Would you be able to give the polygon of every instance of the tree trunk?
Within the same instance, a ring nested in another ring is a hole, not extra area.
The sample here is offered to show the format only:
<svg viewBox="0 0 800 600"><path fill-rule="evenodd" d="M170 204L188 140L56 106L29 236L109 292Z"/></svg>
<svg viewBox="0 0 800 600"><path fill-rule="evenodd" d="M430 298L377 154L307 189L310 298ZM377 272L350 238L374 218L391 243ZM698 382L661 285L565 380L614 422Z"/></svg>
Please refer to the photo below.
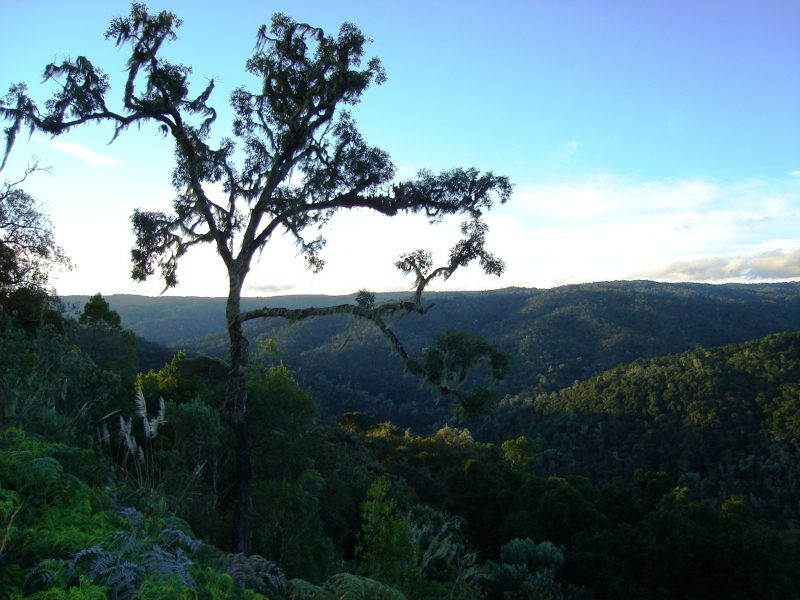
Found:
<svg viewBox="0 0 800 600"><path fill-rule="evenodd" d="M236 482L237 490L236 511L234 529L234 547L237 552L249 554L251 549L252 535L252 514L253 510L252 491L252 474L249 439L246 421L243 420L232 424L235 436Z"/></svg>
<svg viewBox="0 0 800 600"><path fill-rule="evenodd" d="M230 275L230 289L226 309L226 318L229 337L229 360L230 368L226 390L225 407L225 416L234 433L235 439L235 449L236 511L233 535L234 548L238 552L249 554L252 540L252 471L248 425L246 417L246 372L248 360L248 341L244 335L240 315L240 304L243 276Z"/></svg>

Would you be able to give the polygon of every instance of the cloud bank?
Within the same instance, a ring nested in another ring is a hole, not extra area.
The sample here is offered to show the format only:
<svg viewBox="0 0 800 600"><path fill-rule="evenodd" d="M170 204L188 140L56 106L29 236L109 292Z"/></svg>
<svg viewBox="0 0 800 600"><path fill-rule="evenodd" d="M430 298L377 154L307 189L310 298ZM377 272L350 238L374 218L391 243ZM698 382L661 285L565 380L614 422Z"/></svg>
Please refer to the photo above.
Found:
<svg viewBox="0 0 800 600"><path fill-rule="evenodd" d="M677 261L643 273L647 277L677 281L699 281L744 280L750 281L767 280L784 280L800 277L800 247L791 249L779 249L750 255L723 257L707 257L683 261Z"/></svg>
<svg viewBox="0 0 800 600"><path fill-rule="evenodd" d="M543 184L519 184L510 202L485 213L490 228L486 246L507 263L503 277L486 276L477 265L458 270L449 280L433 283L431 290L479 290L514 286L539 288L594 281L647 278L670 281L741 282L800 278L800 178L788 177L783 181L758 181L722 182L704 179L643 180L600 173L583 179ZM276 235L253 263L246 289L247 295L304 294L348 294L364 288L374 291L408 290L414 282L393 267L400 254L416 249L433 250L435 264L446 263L451 246L459 239L461 217L449 218L432 227L422 215L399 215L390 219L361 209L338 213L320 233L329 241L322 254L327 266L321 274L309 273L290 236ZM109 285L103 291L158 294L164 285L155 278L132 288L127 267L131 239L128 223L130 207L117 215L107 215L108 235L122 242L114 270L92 255L94 245L83 254L66 239L65 246L82 268L65 275L57 288L63 293L75 293L101 278ZM178 287L170 294L223 296L227 293L224 269L212 246L194 249L180 262Z"/></svg>

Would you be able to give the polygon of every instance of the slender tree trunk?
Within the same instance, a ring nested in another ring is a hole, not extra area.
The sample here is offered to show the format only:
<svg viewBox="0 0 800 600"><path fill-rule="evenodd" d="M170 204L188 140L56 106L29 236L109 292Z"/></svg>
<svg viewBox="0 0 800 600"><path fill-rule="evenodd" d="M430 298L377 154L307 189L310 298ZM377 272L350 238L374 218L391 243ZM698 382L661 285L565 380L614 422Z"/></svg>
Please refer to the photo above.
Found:
<svg viewBox="0 0 800 600"><path fill-rule="evenodd" d="M231 273L230 278L230 289L226 309L226 317L229 336L229 359L230 369L226 391L226 418L234 433L235 443L236 513L233 535L235 551L248 554L251 548L252 534L252 471L248 425L246 414L246 372L248 360L248 341L244 335L240 315L241 288L244 276Z"/></svg>

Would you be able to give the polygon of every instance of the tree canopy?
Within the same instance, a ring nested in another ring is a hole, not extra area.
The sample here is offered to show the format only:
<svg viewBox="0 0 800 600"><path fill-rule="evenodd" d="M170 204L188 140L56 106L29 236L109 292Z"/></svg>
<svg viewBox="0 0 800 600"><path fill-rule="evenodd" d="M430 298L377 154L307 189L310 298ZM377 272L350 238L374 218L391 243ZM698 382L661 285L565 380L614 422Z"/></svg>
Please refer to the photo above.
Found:
<svg viewBox="0 0 800 600"><path fill-rule="evenodd" d="M40 169L35 165L28 168L18 181L4 181L0 187L0 295L5 296L21 288L40 290L47 288L48 277L52 268L58 266L69 266L69 261L62 249L55 243L51 223L35 199L21 188L28 176Z"/></svg>
<svg viewBox="0 0 800 600"><path fill-rule="evenodd" d="M194 245L212 243L228 271L229 292L226 310L230 369L224 416L236 431L243 520L249 513L249 462L246 391L247 341L241 326L245 320L267 317L300 318L345 312L378 325L411 372L425 375L418 362L411 359L384 318L399 312L424 312L421 295L432 279L450 277L456 269L477 259L486 273L500 275L505 265L485 248L487 225L481 220L484 211L509 199L512 187L506 177L459 167L436 174L423 169L414 180L396 181L396 170L385 150L367 144L347 107L356 104L370 84L382 84L387 78L378 58L363 59L367 37L353 24L344 23L335 36L279 13L257 31L253 55L245 62L245 70L260 81L258 88L236 87L229 100L234 114L231 137L215 138L210 135L218 113L211 103L213 79L199 93L190 91L191 66L171 62L163 56L165 44L176 40L181 20L171 12L150 13L144 4L134 3L128 16L112 19L105 36L130 51L121 105L112 109L106 97L111 88L107 74L83 56L48 65L44 68L44 81L57 83L57 91L40 109L23 83L12 86L0 106L0 115L12 124L6 129L6 157L22 127L56 136L87 123L104 122L114 126L113 140L133 125L156 124L163 135L174 142L175 160L172 182L177 193L171 212L136 210L131 218L136 241L131 253L133 278L140 281L159 272L167 289L177 284L178 261ZM311 270L318 271L325 265L321 253L326 241L318 232L337 211L365 208L391 217L402 212L423 214L434 223L449 215L464 215L463 238L454 244L446 262L437 268L429 251L414 248L402 256L395 266L415 278L412 299L375 306L363 295L355 305L288 312L268 308L241 313L241 292L253 259L278 233L293 237ZM242 524L237 530L244 551L249 544L249 526ZM425 378L446 393L453 391L438 382L448 380L440 375ZM222 198L211 191L221 186Z"/></svg>

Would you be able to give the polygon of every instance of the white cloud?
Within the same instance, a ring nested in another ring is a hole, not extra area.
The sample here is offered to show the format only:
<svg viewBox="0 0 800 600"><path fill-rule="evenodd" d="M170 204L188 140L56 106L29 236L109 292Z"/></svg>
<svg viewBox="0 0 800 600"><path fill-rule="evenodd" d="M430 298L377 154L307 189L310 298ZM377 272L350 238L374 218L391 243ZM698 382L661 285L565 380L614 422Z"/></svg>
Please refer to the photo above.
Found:
<svg viewBox="0 0 800 600"><path fill-rule="evenodd" d="M508 268L501 285L549 286L575 282L648 277L683 280L690 276L679 268L666 268L705 257L759 255L740 266L727 260L701 262L695 265L698 279L708 280L794 277L793 254L773 256L765 252L776 247L792 247L800 244L795 234L800 198L795 189L754 181L726 185L702 180L671 180L636 182L605 175L577 183L528 187L509 204L488 217L494 232L493 248L508 261Z"/></svg>
<svg viewBox="0 0 800 600"><path fill-rule="evenodd" d="M263 285L246 285L245 290L245 295L268 296L278 295L288 293L294 289L294 285L274 285L267 284Z"/></svg>
<svg viewBox="0 0 800 600"><path fill-rule="evenodd" d="M435 290L500 288L510 286L543 287L589 281L640 278L705 281L775 279L800 276L800 238L796 232L800 208L800 196L794 182L779 185L756 181L728 184L700 180L637 181L605 174L574 182L522 187L509 202L487 213L489 249L507 262L506 273L500 278L486 276L477 265L457 272L450 280L430 286ZM276 236L253 265L245 288L248 295L291 293L347 294L363 288L379 291L407 290L412 282L392 266L401 253L418 248L433 250L435 263L446 262L449 249L459 237L459 224L464 218L454 217L432 227L422 215L401 215L390 219L362 209L337 214L322 233L329 242L321 254L327 266L319 275L307 271L290 236ZM64 276L64 289L76 293L100 280L108 282L107 290L157 294L163 286L156 280L132 288L128 278L131 238L126 213L106 221L117 228L115 235L122 248L107 260L74 250L71 238L63 241L81 268ZM171 293L186 295L226 295L225 269L211 246L191 250L179 267L180 286Z"/></svg>
<svg viewBox="0 0 800 600"><path fill-rule="evenodd" d="M800 170L794 170L789 173L790 176L795 177L800 177Z"/></svg>
<svg viewBox="0 0 800 600"><path fill-rule="evenodd" d="M121 164L122 161L107 155L101 154L94 151L84 145L76 143L57 140L47 140L45 143L55 149L72 156L92 166L103 166Z"/></svg>
<svg viewBox="0 0 800 600"><path fill-rule="evenodd" d="M601 173L580 181L543 185L520 186L512 202L518 207L517 211L530 219L560 220L573 223L577 221L594 221L601 218L624 219L633 214L647 214L656 211L690 209L706 205L720 198L722 191L719 185L700 180L674 180L631 182L605 173Z"/></svg>
<svg viewBox="0 0 800 600"><path fill-rule="evenodd" d="M782 280L800 277L800 246L786 250L780 248L766 252L747 255L723 256L712 256L674 262L645 272L643 276L661 279L684 281L756 280Z"/></svg>

